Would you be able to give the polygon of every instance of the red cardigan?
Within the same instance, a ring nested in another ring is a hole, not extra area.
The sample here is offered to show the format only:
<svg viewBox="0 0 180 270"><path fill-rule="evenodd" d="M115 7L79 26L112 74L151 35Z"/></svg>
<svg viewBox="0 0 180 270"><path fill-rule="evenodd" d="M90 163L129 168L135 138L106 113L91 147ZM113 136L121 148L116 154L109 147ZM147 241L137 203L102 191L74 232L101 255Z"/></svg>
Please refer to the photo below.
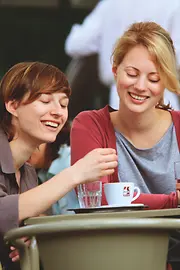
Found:
<svg viewBox="0 0 180 270"><path fill-rule="evenodd" d="M96 148L108 148L108 147L116 149L116 139L115 135L114 128L111 122L109 112L113 110L108 106L107 106L102 109L98 110L86 111L82 112L74 119L71 132L71 164L73 164L85 155L92 150ZM177 197L176 192L173 192L168 195L164 194L149 194L141 193L140 197L134 202L139 203L143 203L147 205L152 209L171 208L177 207L178 201ZM175 125L176 133L179 149L180 149L180 111L170 111L174 125ZM111 182L118 182L118 171L117 167L113 175L103 177L101 180L103 184ZM102 200L102 204L107 204L103 190Z"/></svg>

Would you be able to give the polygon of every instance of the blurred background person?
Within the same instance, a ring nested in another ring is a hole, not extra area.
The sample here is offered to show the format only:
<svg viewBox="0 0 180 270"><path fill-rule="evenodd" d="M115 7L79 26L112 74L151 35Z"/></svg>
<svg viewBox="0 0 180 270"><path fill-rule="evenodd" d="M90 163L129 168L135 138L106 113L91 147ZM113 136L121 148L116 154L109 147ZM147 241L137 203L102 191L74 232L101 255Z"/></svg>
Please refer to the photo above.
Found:
<svg viewBox="0 0 180 270"><path fill-rule="evenodd" d="M76 57L72 59L68 66L66 70L66 75L69 81L72 91L71 98L69 104L69 119L73 120L79 112L86 110L99 109L107 104L109 99L109 91L108 87L103 84L100 80L98 73L98 54L93 54L88 56L82 57Z"/></svg>
<svg viewBox="0 0 180 270"><path fill-rule="evenodd" d="M40 145L38 149L36 149L29 160L29 163L34 166L37 172L39 185L50 179L55 175L66 168L70 167L70 124L71 123L67 122L60 133L57 136L55 141L51 143L45 143ZM66 211L70 208L75 208L79 207L79 205L75 191L73 190L69 192L62 198L52 205L52 209L50 209L47 213L56 215L61 214L68 214L74 212Z"/></svg>
<svg viewBox="0 0 180 270"><path fill-rule="evenodd" d="M119 108L119 98L117 94L114 78L111 69L111 56L116 39L121 36L127 27L132 23L142 21L153 21L159 24L169 32L173 40L176 51L178 68L180 65L180 34L179 30L180 20L180 0L175 0L171 2L168 0L158 0L160 1L152 0L151 2L142 0L138 0L135 2L132 0L121 1L117 0L104 0L99 2L93 10L85 19L82 24L74 24L65 42L65 52L73 58L82 57L86 57L89 55L98 54L98 68L100 80L103 84L110 88L109 105L115 109ZM179 97L175 94L170 92L166 89L164 97L166 104L170 103L173 109L179 110L180 108ZM81 75L85 77L85 74ZM84 89L85 93L86 89Z"/></svg>

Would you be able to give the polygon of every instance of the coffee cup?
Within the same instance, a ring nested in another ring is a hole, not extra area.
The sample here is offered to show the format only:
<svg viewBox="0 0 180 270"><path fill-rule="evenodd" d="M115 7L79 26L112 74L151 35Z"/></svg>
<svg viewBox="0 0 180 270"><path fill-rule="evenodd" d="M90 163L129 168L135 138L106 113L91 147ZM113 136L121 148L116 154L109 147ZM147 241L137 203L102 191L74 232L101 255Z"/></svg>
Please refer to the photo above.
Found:
<svg viewBox="0 0 180 270"><path fill-rule="evenodd" d="M121 182L117 183L110 183L104 184L104 190L107 202L108 202L108 205L115 205L119 206L124 205L129 205L140 196L140 191L139 187L135 186L133 182ZM134 197L134 192L136 192L136 194Z"/></svg>

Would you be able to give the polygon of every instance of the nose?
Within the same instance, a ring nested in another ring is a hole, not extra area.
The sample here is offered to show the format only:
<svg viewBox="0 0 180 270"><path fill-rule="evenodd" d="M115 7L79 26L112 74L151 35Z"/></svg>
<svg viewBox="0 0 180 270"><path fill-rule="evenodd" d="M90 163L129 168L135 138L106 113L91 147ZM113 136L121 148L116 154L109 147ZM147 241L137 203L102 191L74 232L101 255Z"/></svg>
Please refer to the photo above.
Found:
<svg viewBox="0 0 180 270"><path fill-rule="evenodd" d="M136 83L134 84L134 88L140 91L142 91L146 90L147 86L146 88L146 78L142 77L138 77Z"/></svg>
<svg viewBox="0 0 180 270"><path fill-rule="evenodd" d="M54 104L51 110L50 114L56 117L62 116L62 109L60 104Z"/></svg>

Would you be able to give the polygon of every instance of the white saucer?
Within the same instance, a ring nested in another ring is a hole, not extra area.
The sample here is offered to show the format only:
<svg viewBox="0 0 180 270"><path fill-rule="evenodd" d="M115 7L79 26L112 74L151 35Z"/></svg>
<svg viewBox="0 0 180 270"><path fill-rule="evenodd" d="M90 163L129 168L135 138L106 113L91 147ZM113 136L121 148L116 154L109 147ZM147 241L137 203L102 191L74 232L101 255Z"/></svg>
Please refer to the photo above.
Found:
<svg viewBox="0 0 180 270"><path fill-rule="evenodd" d="M133 204L123 205L116 204L118 205L104 205L97 208L107 208L112 207L110 208L115 207L115 208L118 207L144 207L144 204L139 204L141 203L137 204Z"/></svg>
<svg viewBox="0 0 180 270"><path fill-rule="evenodd" d="M147 208L148 208L148 206L143 204L131 204L129 205L106 205L98 207L90 208L78 208L68 209L69 211L73 211L77 214L84 213L91 213L98 212L96 213L111 212L115 212L130 211L143 210Z"/></svg>

